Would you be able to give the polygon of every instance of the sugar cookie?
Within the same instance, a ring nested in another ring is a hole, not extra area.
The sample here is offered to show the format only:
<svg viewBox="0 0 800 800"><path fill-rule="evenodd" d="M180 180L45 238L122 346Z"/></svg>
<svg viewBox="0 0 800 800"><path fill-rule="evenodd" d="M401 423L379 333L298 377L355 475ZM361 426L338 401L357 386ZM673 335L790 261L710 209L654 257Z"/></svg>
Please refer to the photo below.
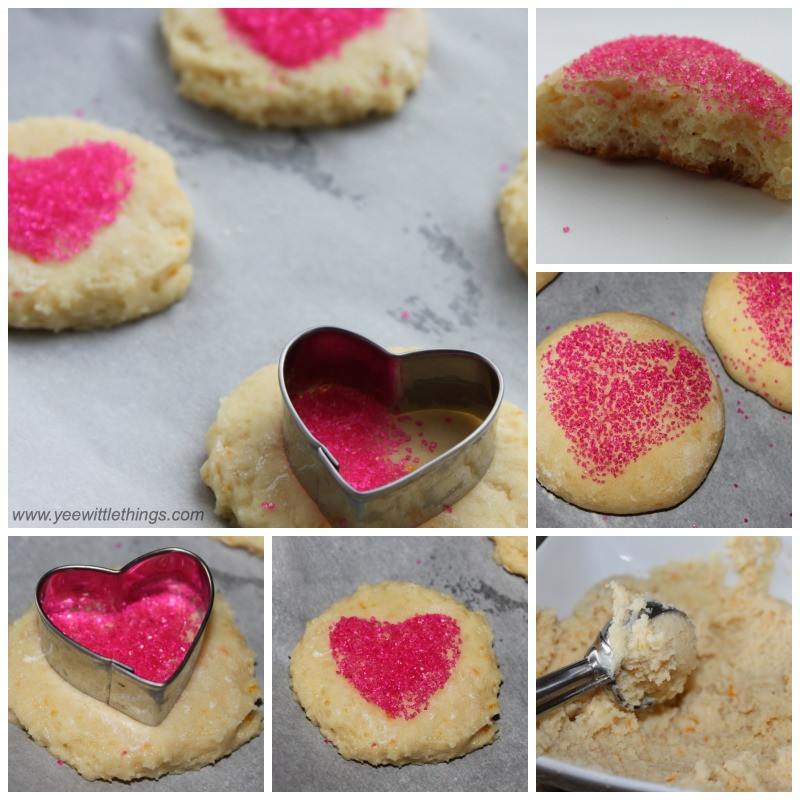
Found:
<svg viewBox="0 0 800 800"><path fill-rule="evenodd" d="M718 382L702 354L685 338L671 328L649 317L625 312L610 312L570 322L547 337L536 350L537 434L536 452L538 480L549 490L577 506L594 511L618 514L642 513L667 508L683 501L702 483L721 446L724 429L724 409Z"/></svg>
<svg viewBox="0 0 800 800"><path fill-rule="evenodd" d="M494 560L508 571L528 578L528 536L490 536L495 544L493 555Z"/></svg>
<svg viewBox="0 0 800 800"><path fill-rule="evenodd" d="M536 291L537 293L551 282L558 276L559 272L536 272Z"/></svg>
<svg viewBox="0 0 800 800"><path fill-rule="evenodd" d="M163 9L162 26L172 67L179 73L178 91L187 98L206 106L223 110L243 122L259 126L286 127L337 125L358 120L372 114L390 114L399 110L407 96L420 82L427 58L428 38L425 11L416 9L205 9Z"/></svg>
<svg viewBox="0 0 800 800"><path fill-rule="evenodd" d="M729 376L746 388L760 395L777 408L790 412L792 405L792 273L725 272L715 274L709 283L703 309L703 319L706 332Z"/></svg>
<svg viewBox="0 0 800 800"><path fill-rule="evenodd" d="M29 119L9 124L9 319L10 327L51 329L108 327L158 311L184 297L191 279L192 269L186 262L191 248L193 213L187 197L178 185L173 161L163 149L135 135L77 119L54 117Z"/></svg>
<svg viewBox="0 0 800 800"><path fill-rule="evenodd" d="M212 538L219 540L232 547L244 548L254 554L264 558L265 547L263 536L213 536Z"/></svg>
<svg viewBox="0 0 800 800"><path fill-rule="evenodd" d="M307 625L303 635L291 654L289 672L293 693L307 715L343 757L376 765L442 762L459 757L494 742L498 729L494 719L499 713L498 694L502 678L492 647L492 631L484 614L434 590L405 582L385 582L374 585L363 585L352 595L338 601Z"/></svg>
<svg viewBox="0 0 800 800"><path fill-rule="evenodd" d="M522 155L520 163L511 178L501 191L498 209L504 234L507 253L512 262L527 274L528 270L528 152L526 147Z"/></svg>
<svg viewBox="0 0 800 800"><path fill-rule="evenodd" d="M791 199L792 152L791 85L733 51L699 38L671 36L633 36L596 47L546 77L537 88L537 139L550 145L604 157L648 157L758 187L780 199Z"/></svg>
<svg viewBox="0 0 800 800"><path fill-rule="evenodd" d="M86 780L132 780L144 777L155 778L168 773L181 773L213 763L261 733L263 719L256 706L262 692L254 676L255 655L236 626L230 605L217 593L199 659L186 688L164 722L154 727L138 722L71 686L50 667L41 649L37 613L33 606L9 627L9 718L56 758L73 766Z"/></svg>
<svg viewBox="0 0 800 800"><path fill-rule="evenodd" d="M282 428L283 402L279 387L277 365L268 365L243 381L228 397L222 400L217 418L206 435L207 459L201 469L202 479L216 494L216 513L243 527L331 527L328 521L294 476L284 454ZM496 431L496 452L492 463L480 483L456 503L419 527L527 527L527 417L521 410L509 402L503 402L499 412Z"/></svg>

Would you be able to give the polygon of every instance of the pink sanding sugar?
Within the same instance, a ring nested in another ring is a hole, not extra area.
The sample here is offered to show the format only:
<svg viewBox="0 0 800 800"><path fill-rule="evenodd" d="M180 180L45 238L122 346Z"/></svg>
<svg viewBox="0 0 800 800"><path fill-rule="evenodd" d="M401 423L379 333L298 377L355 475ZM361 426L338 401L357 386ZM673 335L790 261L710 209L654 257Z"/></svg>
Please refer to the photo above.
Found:
<svg viewBox="0 0 800 800"><path fill-rule="evenodd" d="M134 157L115 142L90 142L62 149L47 158L22 158L8 155L8 206L9 246L39 262L55 260L66 261L89 247L95 233L115 220L133 184Z"/></svg>
<svg viewBox="0 0 800 800"><path fill-rule="evenodd" d="M658 36L633 36L601 45L584 54L564 68L564 91L576 91L575 81L601 81L618 80L626 82L630 92L656 90L669 97L672 90L696 95L696 108L726 110L735 115L743 115L764 121L766 132L773 137L784 137L791 121L792 95L760 66L744 59L739 53L698 37Z"/></svg>
<svg viewBox="0 0 800 800"><path fill-rule="evenodd" d="M344 9L303 8L297 9L272 8L247 8L243 9L221 9L230 29L243 36L249 47L285 67L292 68L305 66L329 54L338 55L341 44L357 35L364 29L378 27L382 24L387 9L370 9L366 8Z"/></svg>
<svg viewBox="0 0 800 800"><path fill-rule="evenodd" d="M329 638L331 650L337 665L337 671L369 702L378 705L389 717L411 719L427 708L431 697L446 684L460 656L460 627L454 618L441 614L425 614L415 616L398 623L381 622L374 618L343 617L330 628Z"/></svg>
<svg viewBox="0 0 800 800"><path fill-rule="evenodd" d="M202 622L202 616L192 599L170 592L160 592L140 598L126 605L120 610L107 610L101 603L89 608L76 597L77 604L69 608L49 608L44 603L43 610L54 625L72 639L98 655L113 659L134 669L136 676L159 683L166 682L176 671L185 657Z"/></svg>
<svg viewBox="0 0 800 800"><path fill-rule="evenodd" d="M791 366L792 330L792 272L774 273L740 272L735 279L737 288L744 301L747 316L755 322L760 334L755 343L767 351L773 359L786 366Z"/></svg>
<svg viewBox="0 0 800 800"><path fill-rule="evenodd" d="M686 347L663 339L640 343L600 322L575 328L542 354L545 395L553 418L572 444L567 451L592 481L601 484L610 476L617 477L643 454L682 435L688 425L702 419L701 412L710 400L711 382L705 361Z"/></svg>
<svg viewBox="0 0 800 800"><path fill-rule="evenodd" d="M314 437L324 444L339 463L341 477L359 491L374 489L398 480L410 472L415 461L407 444L412 438L402 428L400 423L412 420L409 415L396 415L372 396L353 388L336 384L325 384L305 391L291 399L296 411ZM432 454L437 446L436 442L428 442L427 448ZM421 426L422 422L417 420L415 424Z"/></svg>

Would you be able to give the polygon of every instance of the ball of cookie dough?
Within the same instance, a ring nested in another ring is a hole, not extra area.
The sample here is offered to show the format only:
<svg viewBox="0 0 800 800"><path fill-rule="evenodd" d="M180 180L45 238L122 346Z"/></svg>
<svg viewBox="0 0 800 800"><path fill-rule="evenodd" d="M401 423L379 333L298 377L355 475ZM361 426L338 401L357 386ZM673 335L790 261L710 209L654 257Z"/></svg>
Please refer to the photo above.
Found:
<svg viewBox="0 0 800 800"><path fill-rule="evenodd" d="M279 386L278 365L268 365L249 377L221 402L217 418L206 434L207 459L201 467L202 480L216 493L216 513L242 527L331 527L329 522L295 477L284 453L282 427L283 401ZM518 408L505 400L497 414L495 457L483 478L467 495L419 527L527 527L527 416Z"/></svg>
<svg viewBox="0 0 800 800"><path fill-rule="evenodd" d="M528 536L490 536L495 544L493 555L494 560L508 571L527 578L528 574Z"/></svg>
<svg viewBox="0 0 800 800"><path fill-rule="evenodd" d="M173 159L161 148L133 134L72 118L33 118L9 124L9 326L52 329L109 327L162 310L184 296L193 275L187 262L191 247L194 215L187 197L178 185Z"/></svg>
<svg viewBox="0 0 800 800"><path fill-rule="evenodd" d="M549 335L536 350L537 478L543 486L570 503L592 511L619 514L642 513L670 507L682 502L701 484L712 465L721 445L724 429L724 409L718 382L702 354L684 337L671 328L649 317L625 312L609 312L571 322Z"/></svg>
<svg viewBox="0 0 800 800"><path fill-rule="evenodd" d="M9 718L56 758L73 766L86 780L131 780L193 770L214 762L238 748L260 733L263 720L256 706L262 692L254 675L255 655L236 626L230 605L217 593L199 658L188 683L167 718L158 726L148 726L79 691L53 671L41 649L37 612L33 606L9 627L8 642Z"/></svg>
<svg viewBox="0 0 800 800"><path fill-rule="evenodd" d="M303 635L291 654L289 672L293 693L307 715L343 757L376 765L442 762L459 757L493 742L497 734L498 694L502 678L492 647L492 632L484 613L468 610L462 603L431 589L405 582L385 582L374 585L363 585L352 595L338 601L307 625Z"/></svg>
<svg viewBox="0 0 800 800"><path fill-rule="evenodd" d="M428 37L426 17L422 9L389 9L375 17L376 9L168 9L162 11L162 25L171 64L180 76L178 91L185 97L203 105L225 111L240 121L258 126L285 127L336 125L355 121L372 114L395 114L421 79L427 59ZM367 15L361 20L351 15Z"/></svg>
<svg viewBox="0 0 800 800"><path fill-rule="evenodd" d="M501 222L504 233L506 249L509 257L526 275L528 271L528 153L526 148L523 152L520 163L509 181L501 191L498 209ZM537 292L538 288L538 272L537 274Z"/></svg>
<svg viewBox="0 0 800 800"><path fill-rule="evenodd" d="M744 387L762 396L774 407L790 413L792 405L792 272L779 273L715 273L709 284L703 308L703 319L706 332L729 376Z"/></svg>

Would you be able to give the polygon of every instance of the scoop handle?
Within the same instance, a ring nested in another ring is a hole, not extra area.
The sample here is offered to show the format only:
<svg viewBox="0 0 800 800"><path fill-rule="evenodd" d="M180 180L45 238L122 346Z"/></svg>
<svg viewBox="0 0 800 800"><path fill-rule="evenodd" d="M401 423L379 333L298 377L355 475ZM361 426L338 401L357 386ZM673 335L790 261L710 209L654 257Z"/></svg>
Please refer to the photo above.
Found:
<svg viewBox="0 0 800 800"><path fill-rule="evenodd" d="M602 685L610 683L611 679L603 667L594 659L590 656L574 663L556 670L536 679L537 715L593 690Z"/></svg>

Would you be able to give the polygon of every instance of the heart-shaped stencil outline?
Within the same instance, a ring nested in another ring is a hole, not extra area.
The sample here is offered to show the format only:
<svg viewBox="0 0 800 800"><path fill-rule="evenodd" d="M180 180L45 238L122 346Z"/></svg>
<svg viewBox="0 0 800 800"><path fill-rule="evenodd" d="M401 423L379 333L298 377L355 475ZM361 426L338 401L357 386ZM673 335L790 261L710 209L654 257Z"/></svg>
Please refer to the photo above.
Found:
<svg viewBox="0 0 800 800"><path fill-rule="evenodd" d="M450 349L417 350L398 354L390 352L364 336L339 328L326 326L305 330L286 345L279 362L279 385L284 403L283 436L287 459L298 480L333 526L368 527L415 527L453 505L481 480L494 457L496 420L503 396L503 381L500 372L488 359L474 352ZM339 473L337 462L326 446L309 431L292 402L292 396L324 383L337 383L366 392L399 413L437 408L470 413L482 420L476 429L455 446L401 478L377 488L360 491L348 484Z"/></svg>
<svg viewBox="0 0 800 800"><path fill-rule="evenodd" d="M63 678L80 691L99 700L139 721L152 726L160 724L166 717L185 687L195 667L213 607L215 592L213 577L206 563L197 555L181 548L164 548L140 556L119 569L80 565L67 565L50 570L38 581L35 593L35 602L39 617L40 638L43 652L52 668ZM157 682L137 676L131 667L111 658L100 655L75 641L56 627L44 608L77 593L115 593L117 602L123 603L138 593L143 596L150 590L168 591L180 585L191 587L206 607L205 614L184 659L165 682Z"/></svg>

